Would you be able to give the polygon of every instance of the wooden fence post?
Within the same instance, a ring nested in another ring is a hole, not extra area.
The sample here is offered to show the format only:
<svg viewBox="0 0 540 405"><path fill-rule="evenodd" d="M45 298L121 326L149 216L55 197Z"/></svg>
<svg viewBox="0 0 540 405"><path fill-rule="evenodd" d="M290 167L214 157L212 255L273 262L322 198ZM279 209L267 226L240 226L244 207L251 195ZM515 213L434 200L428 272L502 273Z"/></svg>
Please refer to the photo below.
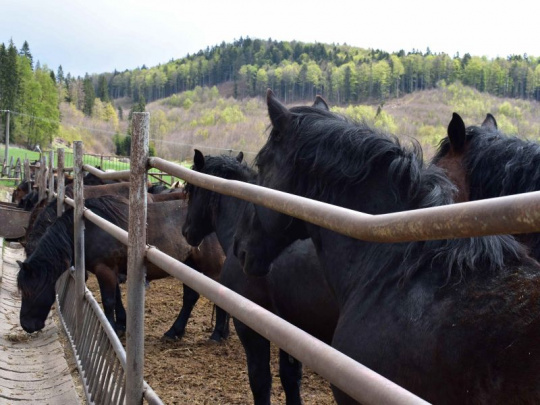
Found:
<svg viewBox="0 0 540 405"><path fill-rule="evenodd" d="M51 150L49 153L49 164L48 195L48 202L52 201L54 197L55 186L54 185L54 152L51 148Z"/></svg>
<svg viewBox="0 0 540 405"><path fill-rule="evenodd" d="M38 203L42 201L45 197L47 181L47 159L45 155L43 155L40 163L38 191Z"/></svg>
<svg viewBox="0 0 540 405"><path fill-rule="evenodd" d="M131 149L130 197L128 243L128 275L127 279L128 289L128 299L127 310L129 315L127 320L126 353L127 364L126 375L126 403L130 405L142 404L143 396L144 346L144 311L145 289L145 262L147 207L147 175L148 155L149 113L133 113L133 123Z"/></svg>
<svg viewBox="0 0 540 405"><path fill-rule="evenodd" d="M28 181L32 181L32 176L30 176L30 161L27 159L29 158L24 158L24 179ZM28 192L33 191L29 189ZM30 187L31 189L31 186Z"/></svg>
<svg viewBox="0 0 540 405"><path fill-rule="evenodd" d="M16 161L15 166L15 175L14 177L18 179L19 183L22 179L22 175L21 164L20 156Z"/></svg>
<svg viewBox="0 0 540 405"><path fill-rule="evenodd" d="M9 167L8 165L7 172L7 177L12 178L14 163L14 157L13 154L10 158Z"/></svg>
<svg viewBox="0 0 540 405"><path fill-rule="evenodd" d="M83 217L84 207L83 182L83 146L81 141L74 141L74 199L75 203L74 212L74 237L75 267L76 299L76 317L77 321L76 338L76 342L78 345L82 336L83 314L83 304L85 285L85 262L84 239L84 221Z"/></svg>
<svg viewBox="0 0 540 405"><path fill-rule="evenodd" d="M65 187L64 166L64 149L60 147L57 151L58 155L58 159L57 182L57 216L59 217L63 214L64 208Z"/></svg>

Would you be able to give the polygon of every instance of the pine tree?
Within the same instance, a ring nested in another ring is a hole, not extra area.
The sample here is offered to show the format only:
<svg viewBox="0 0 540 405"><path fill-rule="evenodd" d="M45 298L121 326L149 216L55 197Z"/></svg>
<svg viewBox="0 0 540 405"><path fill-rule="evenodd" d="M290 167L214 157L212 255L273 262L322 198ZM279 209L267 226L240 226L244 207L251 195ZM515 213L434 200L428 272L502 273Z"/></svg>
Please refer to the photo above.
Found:
<svg viewBox="0 0 540 405"><path fill-rule="evenodd" d="M33 68L33 58L30 52L29 45L27 41L24 41L24 42L20 51L20 55L27 57L30 62L30 67Z"/></svg>
<svg viewBox="0 0 540 405"><path fill-rule="evenodd" d="M108 85L105 75L100 75L98 81L97 96L100 100L104 102L108 102L110 101Z"/></svg>
<svg viewBox="0 0 540 405"><path fill-rule="evenodd" d="M3 60L0 71L2 87L2 102L1 109L14 110L14 108L17 96L17 89L19 80L18 76L17 57L18 59L17 49L11 40L5 54L2 58Z"/></svg>
<svg viewBox="0 0 540 405"><path fill-rule="evenodd" d="M58 83L63 84L63 83L65 79L63 70L62 65L59 65L57 72L56 78Z"/></svg>
<svg viewBox="0 0 540 405"><path fill-rule="evenodd" d="M92 115L95 99L95 93L93 85L92 80L87 73L83 81L84 101L83 110L84 114L90 117Z"/></svg>

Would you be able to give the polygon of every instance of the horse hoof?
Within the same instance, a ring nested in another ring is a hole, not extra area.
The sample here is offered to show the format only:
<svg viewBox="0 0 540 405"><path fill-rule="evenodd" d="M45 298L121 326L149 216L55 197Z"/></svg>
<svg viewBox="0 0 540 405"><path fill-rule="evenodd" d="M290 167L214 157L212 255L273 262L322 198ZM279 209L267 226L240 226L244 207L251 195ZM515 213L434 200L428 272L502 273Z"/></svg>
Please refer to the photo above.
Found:
<svg viewBox="0 0 540 405"><path fill-rule="evenodd" d="M168 334L166 333L162 336L161 341L164 342L168 342L166 343L172 342L176 342L181 340L182 338L182 336L177 336L172 334Z"/></svg>
<svg viewBox="0 0 540 405"><path fill-rule="evenodd" d="M222 344L225 340L225 338L221 336L213 336L213 335L208 339L208 343L211 344Z"/></svg>

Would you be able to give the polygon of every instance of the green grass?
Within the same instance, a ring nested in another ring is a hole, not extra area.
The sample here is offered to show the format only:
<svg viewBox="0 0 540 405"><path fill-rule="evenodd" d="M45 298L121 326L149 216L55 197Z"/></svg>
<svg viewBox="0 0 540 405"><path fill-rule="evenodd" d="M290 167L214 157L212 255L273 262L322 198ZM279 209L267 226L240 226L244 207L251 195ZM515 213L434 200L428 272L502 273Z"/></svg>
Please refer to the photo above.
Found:
<svg viewBox="0 0 540 405"><path fill-rule="evenodd" d="M95 166L100 166L102 170L112 170L116 171L129 170L130 166L129 162L124 162L119 158L108 156L103 157L95 155L83 155L83 163ZM8 161L10 161L12 155L15 163L19 157L22 164L27 157L31 162L39 159L39 152L30 151L22 148L10 147ZM64 163L65 167L73 167L73 153L70 151L64 153ZM170 184L178 180L178 178L171 176L163 176L163 180ZM0 180L0 185L11 186L18 183L11 180ZM3 160L4 154L4 149L3 145L0 149L0 156ZM54 166L57 166L57 154L55 150ZM192 164L185 162L180 163L186 167L190 167ZM153 183L158 181L155 178L149 176L149 180ZM160 172L156 169L150 169L150 172ZM48 157L50 152L46 151L43 153Z"/></svg>

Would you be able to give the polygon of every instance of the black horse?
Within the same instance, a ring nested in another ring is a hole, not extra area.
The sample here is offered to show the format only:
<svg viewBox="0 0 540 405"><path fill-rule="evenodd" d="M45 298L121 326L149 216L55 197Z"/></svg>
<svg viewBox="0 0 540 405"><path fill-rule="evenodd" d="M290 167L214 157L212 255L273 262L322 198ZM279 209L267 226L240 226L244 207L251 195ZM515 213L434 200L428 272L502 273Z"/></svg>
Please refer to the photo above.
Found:
<svg viewBox="0 0 540 405"><path fill-rule="evenodd" d="M282 214L258 206L247 222L251 226L235 242L237 253L245 264L244 272L264 274L270 262L279 253L266 251L269 246L252 244L249 236L263 230L277 238L294 238L309 235L313 240L328 280L339 302L340 314L332 343L335 348L428 401L439 404L518 403L538 403L540 399L540 382L537 377L540 366L540 293L540 265L526 254L526 249L510 236L498 236L404 243L379 243L357 240L303 221L291 221ZM453 203L454 187L439 167L424 167L420 146L403 147L395 137L376 132L365 125L353 123L326 111L307 107L285 108L269 90L267 100L272 129L268 140L256 158L261 185L371 214L382 214ZM352 399L334 388L337 403L355 403Z"/></svg>
<svg viewBox="0 0 540 405"><path fill-rule="evenodd" d="M34 185L34 181L28 180L23 180L17 185L12 194L12 203L16 203L18 204L25 196L31 192Z"/></svg>
<svg viewBox="0 0 540 405"><path fill-rule="evenodd" d="M19 288L22 292L22 301L20 318L23 329L30 333L42 329L48 313L54 300L54 289L56 280L73 262L73 209L70 208L47 229L34 251L23 263L19 263L21 268L18 277ZM214 279L218 278L224 258L215 235L209 235L197 250L188 246L178 229L178 223L183 223L187 209L184 201L171 201L148 204L148 242L170 255L201 271ZM119 295L118 279L120 275L126 276L125 272L127 264L127 247L121 243L90 221L85 222L85 268L95 274L99 284L105 315L117 333L125 330L126 314ZM127 229L128 202L124 198L113 196L105 196L86 200L86 207L102 217L123 229ZM184 284L184 300L182 309L177 319L165 336L172 339L182 338L190 314L199 296L196 292ZM148 281L169 276L166 272L148 263L146 276ZM229 330L215 330L212 336L212 340L220 340L227 337Z"/></svg>
<svg viewBox="0 0 540 405"><path fill-rule="evenodd" d="M459 201L477 200L518 194L540 190L540 145L536 142L506 135L499 131L494 117L489 113L482 125L466 127L462 119L458 114L454 113L448 128L448 136L441 141L437 152L432 161L433 164L443 168L458 189L458 197ZM529 247L533 257L540 261L540 233L516 235L516 238Z"/></svg>
<svg viewBox="0 0 540 405"><path fill-rule="evenodd" d="M183 234L191 245L196 246L208 235L215 232L227 256L220 279L222 284L306 331L324 341L330 343L338 317L338 308L322 273L312 241L308 239L295 242L274 261L270 274L264 278L249 277L245 275L239 262L232 252L233 237L237 222L246 206L244 201L188 184L185 189L188 196L188 212L183 229ZM270 342L238 320L234 319L235 327L246 353L249 378L255 404L269 404L271 395ZM247 182L254 181L256 174L247 165L242 163L243 155L239 154L236 159L228 156L205 156L199 151L195 149L193 170L222 178ZM301 404L300 389L302 364L280 349L280 376L286 397L286 404Z"/></svg>

